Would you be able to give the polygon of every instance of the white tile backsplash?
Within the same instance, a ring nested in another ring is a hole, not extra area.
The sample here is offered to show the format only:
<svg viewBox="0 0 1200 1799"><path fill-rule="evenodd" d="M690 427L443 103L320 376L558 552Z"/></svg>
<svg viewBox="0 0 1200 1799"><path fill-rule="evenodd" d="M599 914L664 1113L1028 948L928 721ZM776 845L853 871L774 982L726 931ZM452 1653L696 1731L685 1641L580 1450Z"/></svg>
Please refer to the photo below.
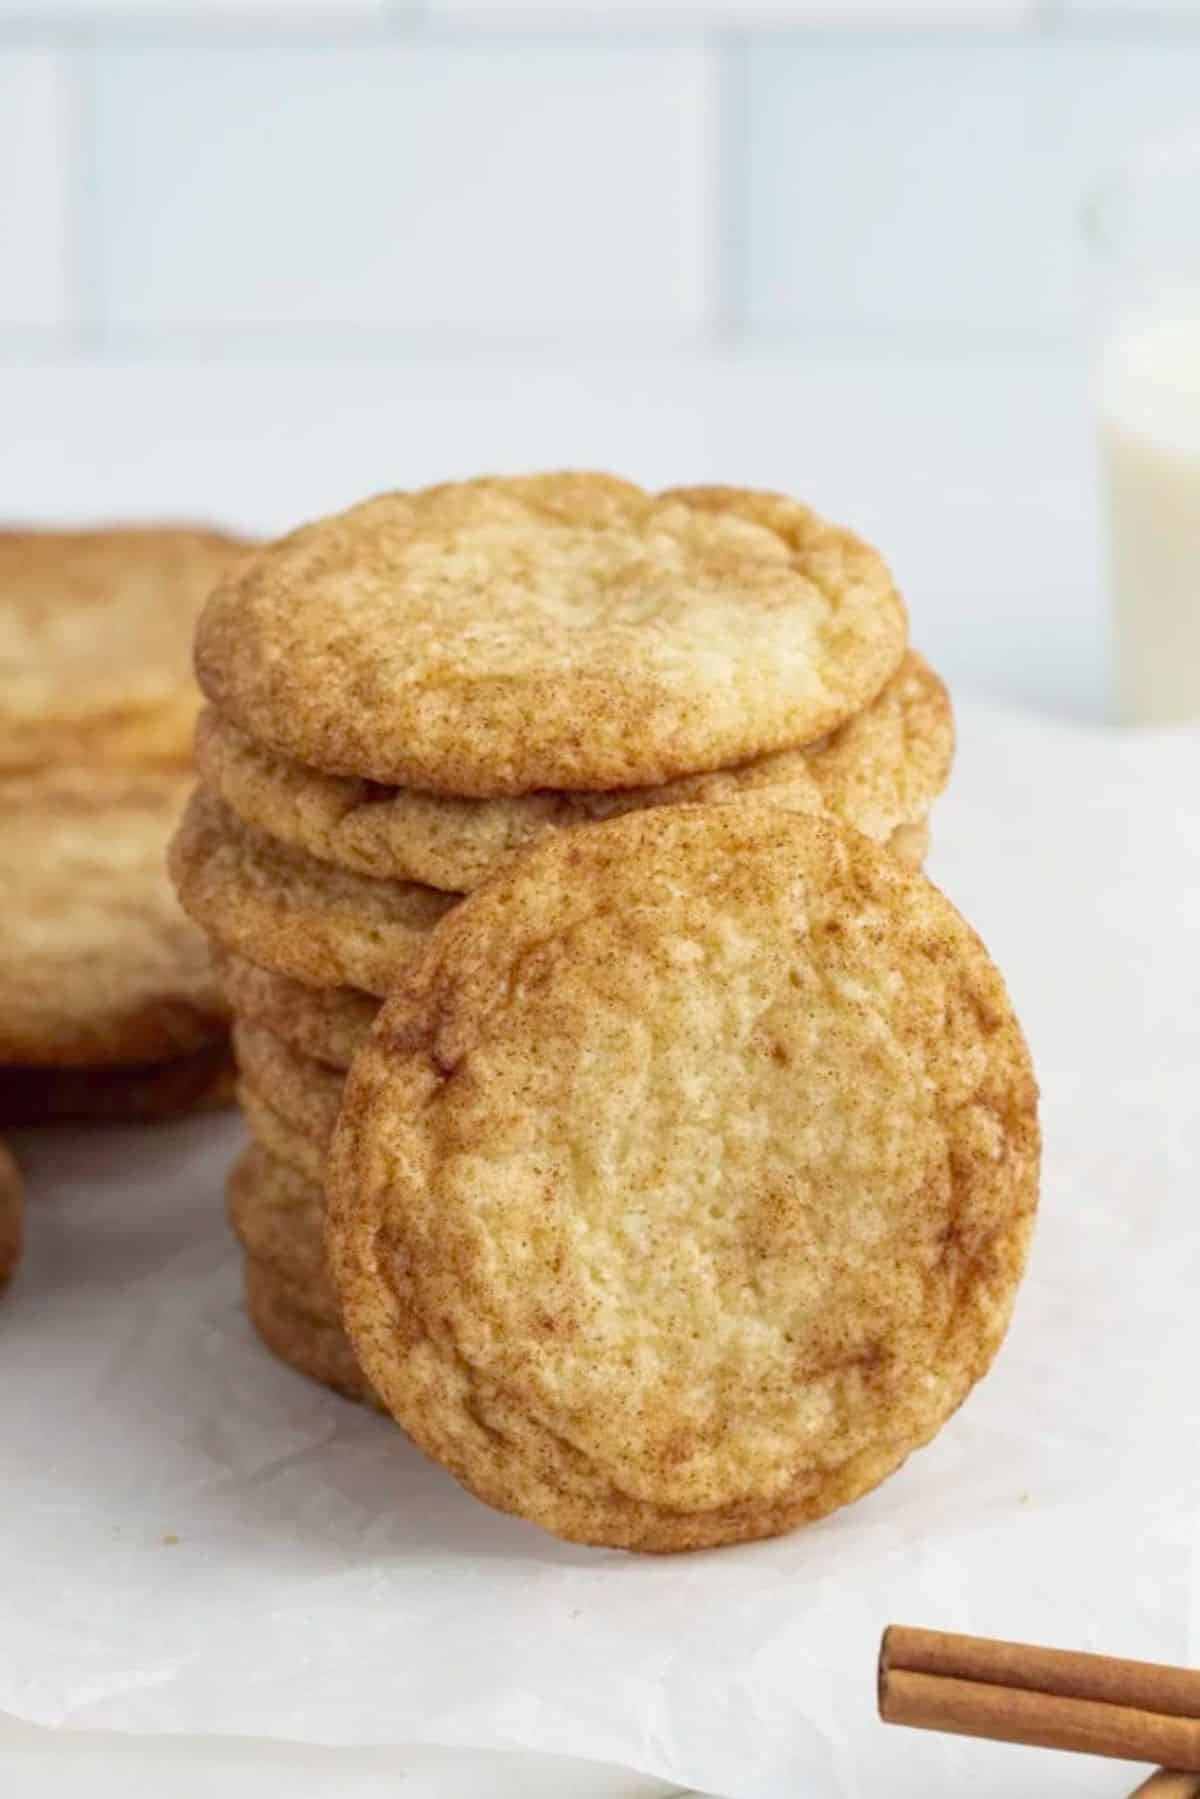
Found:
<svg viewBox="0 0 1200 1799"><path fill-rule="evenodd" d="M0 52L0 325L38 328L63 326L70 318L68 223L69 139L68 91L65 64L49 52Z"/></svg>
<svg viewBox="0 0 1200 1799"><path fill-rule="evenodd" d="M749 50L746 105L746 316L751 328L769 332L841 329L954 336L1073 330L1085 292L1078 247L1080 205L1091 183L1143 136L1196 114L1200 101L1200 43L1159 47L1115 42L1011 42L985 45L763 46Z"/></svg>
<svg viewBox="0 0 1200 1799"><path fill-rule="evenodd" d="M333 325L371 327L441 326L527 332L542 326L702 326L710 303L711 65L705 48L548 47L505 43L247 54L223 51L109 51L94 58L94 174L102 315L113 326L145 329Z"/></svg>
<svg viewBox="0 0 1200 1799"><path fill-rule="evenodd" d="M309 355L362 361L445 340L472 354L508 342L587 354L806 335L932 346L1035 337L1067 344L1078 334L1081 277L1077 214L1084 191L1140 138L1200 112L1200 0L82 0L0 0L0 360L10 365L55 332L73 331L81 355L175 355L246 362Z"/></svg>

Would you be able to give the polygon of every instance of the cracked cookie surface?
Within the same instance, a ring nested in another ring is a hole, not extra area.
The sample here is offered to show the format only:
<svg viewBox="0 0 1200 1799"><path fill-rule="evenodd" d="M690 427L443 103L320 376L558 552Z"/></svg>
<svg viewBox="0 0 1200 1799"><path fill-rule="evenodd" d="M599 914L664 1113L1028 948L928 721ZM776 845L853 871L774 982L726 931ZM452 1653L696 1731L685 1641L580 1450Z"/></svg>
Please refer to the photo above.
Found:
<svg viewBox="0 0 1200 1799"><path fill-rule="evenodd" d="M1036 1203L1039 1138L1032 1066L1001 979L976 936L931 884L844 826L749 804L646 812L548 841L449 914L388 1001L349 1076L327 1174L331 1267L356 1354L378 1393L412 1437L482 1499L576 1541L655 1550L687 1549L772 1535L821 1516L872 1488L933 1435L987 1369L1008 1325Z"/></svg>
<svg viewBox="0 0 1200 1799"><path fill-rule="evenodd" d="M907 641L907 614L882 559L856 537L782 496L724 488L686 488L653 495L609 475L570 473L477 480L385 495L302 529L257 553L214 592L199 623L196 664L201 685L214 704L253 740L315 769L434 792L472 796L652 785L813 741L867 706L899 667Z"/></svg>

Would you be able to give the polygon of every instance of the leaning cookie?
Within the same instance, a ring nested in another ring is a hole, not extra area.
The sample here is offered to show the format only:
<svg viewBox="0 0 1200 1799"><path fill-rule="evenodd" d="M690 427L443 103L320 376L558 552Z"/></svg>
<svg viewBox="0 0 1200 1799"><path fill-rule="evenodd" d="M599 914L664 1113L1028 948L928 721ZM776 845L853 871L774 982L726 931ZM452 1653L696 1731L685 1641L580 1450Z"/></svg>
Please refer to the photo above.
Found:
<svg viewBox="0 0 1200 1799"><path fill-rule="evenodd" d="M210 591L249 546L215 531L186 527L0 531L0 771L35 770L54 764L138 767L161 765L187 766L199 694L191 671L191 648L196 619Z"/></svg>
<svg viewBox="0 0 1200 1799"><path fill-rule="evenodd" d="M686 803L732 803L750 797L773 799L789 811L828 811L880 842L923 821L949 776L954 744L953 717L946 686L922 658L911 651L897 673L871 704L818 743L706 774L687 776L663 786L600 792L537 792L489 800L457 798L330 775L278 756L211 709L200 718L196 743L197 762L205 782L243 822L322 861L373 878L423 883L448 892L472 891L505 860L554 831L653 807Z"/></svg>
<svg viewBox="0 0 1200 1799"><path fill-rule="evenodd" d="M180 910L165 869L165 850L192 784L189 775L165 771L59 769L0 782L0 1065L67 1068L148 1063L201 1053L225 1041L229 1013L216 985L203 936Z"/></svg>
<svg viewBox="0 0 1200 1799"><path fill-rule="evenodd" d="M5 1286L21 1260L24 1239L23 1220L23 1185L17 1164L6 1146L0 1143L0 1289Z"/></svg>
<svg viewBox="0 0 1200 1799"><path fill-rule="evenodd" d="M170 848L170 868L183 909L224 949L296 981L319 987L352 987L383 996L397 971L420 946L438 919L455 903L455 897L409 883L377 881L335 869L242 823L223 803L201 788L194 794Z"/></svg>
<svg viewBox="0 0 1200 1799"><path fill-rule="evenodd" d="M386 1004L348 1079L327 1173L330 1263L347 1327L364 1372L407 1432L481 1498L572 1540L646 1550L680 1550L766 1537L815 1519L869 1491L933 1436L988 1368L1008 1323L1035 1212L1039 1153L1035 1078L1002 981L978 939L938 891L861 835L829 822L752 805L651 811L551 839L448 915Z"/></svg>
<svg viewBox="0 0 1200 1799"><path fill-rule="evenodd" d="M475 480L381 496L264 547L214 592L197 628L196 663L200 684L217 709L256 742L313 768L431 792L474 797L650 786L813 742L867 707L899 667L907 644L907 613L886 567L876 551L798 502L777 495L724 488L679 489L656 495L605 474L565 473Z"/></svg>

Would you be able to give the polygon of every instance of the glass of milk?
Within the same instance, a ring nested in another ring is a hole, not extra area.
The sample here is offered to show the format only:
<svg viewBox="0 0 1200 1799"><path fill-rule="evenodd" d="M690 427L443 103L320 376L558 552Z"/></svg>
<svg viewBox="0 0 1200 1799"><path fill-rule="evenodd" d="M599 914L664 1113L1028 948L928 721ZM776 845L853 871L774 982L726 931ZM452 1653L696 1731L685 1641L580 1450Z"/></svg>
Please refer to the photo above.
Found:
<svg viewBox="0 0 1200 1799"><path fill-rule="evenodd" d="M1200 717L1200 130L1192 129L1148 144L1090 203L1085 220L1100 274L1098 379L1102 461L1107 504L1115 626L1116 682L1120 717L1129 722L1150 723Z"/></svg>

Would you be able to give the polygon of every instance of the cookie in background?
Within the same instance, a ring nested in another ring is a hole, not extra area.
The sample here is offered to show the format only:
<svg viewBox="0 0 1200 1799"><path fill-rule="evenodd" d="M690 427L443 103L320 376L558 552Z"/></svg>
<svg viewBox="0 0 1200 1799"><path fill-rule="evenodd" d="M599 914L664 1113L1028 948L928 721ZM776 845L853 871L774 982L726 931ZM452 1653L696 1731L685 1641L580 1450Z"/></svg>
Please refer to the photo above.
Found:
<svg viewBox="0 0 1200 1799"><path fill-rule="evenodd" d="M187 772L62 768L0 780L0 1117L7 1125L70 1118L151 1118L228 1098L227 1014L203 937L178 907L165 867L166 847L192 783Z"/></svg>
<svg viewBox="0 0 1200 1799"><path fill-rule="evenodd" d="M210 592L246 552L247 543L214 530L185 527L115 527L84 530L11 529L0 531L0 771L30 771L65 763L127 767L188 766L199 698L190 667L195 622Z"/></svg>
<svg viewBox="0 0 1200 1799"><path fill-rule="evenodd" d="M228 1102L232 1095L226 1012L201 936L179 908L165 873L165 847L191 789L191 742L200 699L191 670L191 638L209 589L245 554L246 544L216 531L185 527L0 531L0 1097L0 1120L8 1124L156 1119Z"/></svg>
<svg viewBox="0 0 1200 1799"><path fill-rule="evenodd" d="M20 1172L11 1153L4 1144L0 1142L0 1292L4 1289L21 1259L23 1248L23 1187Z"/></svg>

